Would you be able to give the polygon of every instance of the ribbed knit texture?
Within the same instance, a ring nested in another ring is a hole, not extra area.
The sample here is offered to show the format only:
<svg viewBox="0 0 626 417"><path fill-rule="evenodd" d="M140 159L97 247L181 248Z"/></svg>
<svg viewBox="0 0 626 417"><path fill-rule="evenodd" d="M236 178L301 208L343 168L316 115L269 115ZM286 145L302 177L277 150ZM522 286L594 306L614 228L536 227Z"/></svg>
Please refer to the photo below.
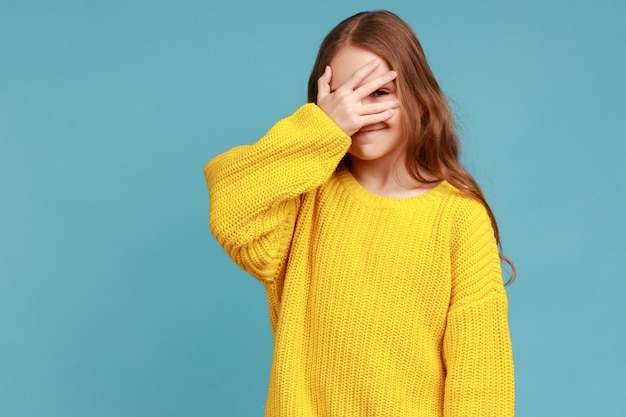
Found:
<svg viewBox="0 0 626 417"><path fill-rule="evenodd" d="M265 285L274 342L274 351L265 416L297 417L388 416L393 417L512 416L514 412L513 364L507 320L507 304L495 239L487 212L479 202L464 196L445 181L421 196L403 199L377 196L363 189L346 169L335 169L352 142L315 104L308 104L277 124L255 145L237 147L211 160L205 169L210 198L210 227L216 239L235 262Z"/></svg>

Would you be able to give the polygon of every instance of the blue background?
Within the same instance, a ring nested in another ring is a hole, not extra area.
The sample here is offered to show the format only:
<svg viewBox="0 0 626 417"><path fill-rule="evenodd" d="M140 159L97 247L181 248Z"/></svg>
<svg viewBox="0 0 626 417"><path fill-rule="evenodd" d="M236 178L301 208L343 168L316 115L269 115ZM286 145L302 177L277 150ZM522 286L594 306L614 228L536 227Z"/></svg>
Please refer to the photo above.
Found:
<svg viewBox="0 0 626 417"><path fill-rule="evenodd" d="M207 225L208 199L201 169L211 157L235 145L256 141L274 122L304 103L308 75L321 40L338 21L361 10L387 8L401 15L417 31L434 71L452 103L464 144L464 162L483 186L499 220L505 251L518 265L519 280L509 288L510 322L516 365L518 416L626 416L626 309L624 302L626 173L625 80L626 7L618 0L497 2L331 1L302 2L102 1L25 1L1 2L0 17L0 415L10 417L137 416L262 416L272 348L263 287L232 264L210 235Z"/></svg>

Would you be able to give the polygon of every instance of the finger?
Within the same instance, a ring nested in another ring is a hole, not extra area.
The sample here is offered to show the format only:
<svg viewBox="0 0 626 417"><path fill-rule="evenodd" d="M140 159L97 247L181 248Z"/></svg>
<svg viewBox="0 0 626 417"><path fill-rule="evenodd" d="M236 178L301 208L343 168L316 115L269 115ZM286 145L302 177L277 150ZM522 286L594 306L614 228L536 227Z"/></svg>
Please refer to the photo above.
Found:
<svg viewBox="0 0 626 417"><path fill-rule="evenodd" d="M355 91L355 98L359 100L364 98L371 94L391 81L392 81L397 77L397 73L394 71L390 71L358 87Z"/></svg>
<svg viewBox="0 0 626 417"><path fill-rule="evenodd" d="M358 111L360 116L375 114L385 112L385 111L399 107L399 102L396 98L396 100L389 100L384 102L364 104L358 107Z"/></svg>
<svg viewBox="0 0 626 417"><path fill-rule="evenodd" d="M325 95L330 93L330 84L332 76L332 72L331 67L327 65L325 68L324 72L320 77L318 80L318 98L320 93L322 93Z"/></svg>
<svg viewBox="0 0 626 417"><path fill-rule="evenodd" d="M326 65L324 71L323 75L322 73L322 78L327 86L328 86L330 90L330 85L332 78L332 68L328 65Z"/></svg>
<svg viewBox="0 0 626 417"><path fill-rule="evenodd" d="M360 68L345 81L339 88L345 89L349 89L349 91L353 91L371 72L379 66L381 62L379 58L376 58Z"/></svg>
<svg viewBox="0 0 626 417"><path fill-rule="evenodd" d="M390 109L380 113L364 115L359 118L359 125L364 126L372 125L383 122L392 117L397 110L398 109Z"/></svg>

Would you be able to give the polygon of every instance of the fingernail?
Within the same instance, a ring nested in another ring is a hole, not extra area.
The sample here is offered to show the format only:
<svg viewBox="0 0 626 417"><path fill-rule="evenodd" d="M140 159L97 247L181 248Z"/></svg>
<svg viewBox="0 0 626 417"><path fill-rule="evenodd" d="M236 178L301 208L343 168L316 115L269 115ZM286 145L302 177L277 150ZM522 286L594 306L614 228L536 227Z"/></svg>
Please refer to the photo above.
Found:
<svg viewBox="0 0 626 417"><path fill-rule="evenodd" d="M393 109L392 111L391 109L387 111L386 114L387 117L391 117L393 114Z"/></svg>
<svg viewBox="0 0 626 417"><path fill-rule="evenodd" d="M379 65L381 61L379 60L381 59L377 58L373 60L372 65L375 65L373 66Z"/></svg>
<svg viewBox="0 0 626 417"><path fill-rule="evenodd" d="M399 100L395 100L390 104L392 104L392 108L393 106L394 108L399 106L400 102L399 104Z"/></svg>
<svg viewBox="0 0 626 417"><path fill-rule="evenodd" d="M394 79L397 75L398 74L394 71L391 71L388 76L390 79Z"/></svg>

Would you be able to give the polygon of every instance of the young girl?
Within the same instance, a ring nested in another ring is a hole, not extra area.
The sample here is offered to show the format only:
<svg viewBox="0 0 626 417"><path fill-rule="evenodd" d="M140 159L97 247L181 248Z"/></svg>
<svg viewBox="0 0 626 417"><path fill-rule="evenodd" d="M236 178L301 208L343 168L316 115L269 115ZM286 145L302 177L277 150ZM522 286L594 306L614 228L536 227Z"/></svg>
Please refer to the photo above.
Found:
<svg viewBox="0 0 626 417"><path fill-rule="evenodd" d="M450 110L413 31L398 16L386 11L362 12L341 22L323 41L309 81L307 104L276 124L254 145L237 147L212 159L204 169L210 196L210 227L216 239L236 263L266 286L274 349L265 416L305 417L310 416L463 416L498 417L514 415L513 363L507 320L507 300L502 281L496 222L475 181L459 164L459 151Z"/></svg>

